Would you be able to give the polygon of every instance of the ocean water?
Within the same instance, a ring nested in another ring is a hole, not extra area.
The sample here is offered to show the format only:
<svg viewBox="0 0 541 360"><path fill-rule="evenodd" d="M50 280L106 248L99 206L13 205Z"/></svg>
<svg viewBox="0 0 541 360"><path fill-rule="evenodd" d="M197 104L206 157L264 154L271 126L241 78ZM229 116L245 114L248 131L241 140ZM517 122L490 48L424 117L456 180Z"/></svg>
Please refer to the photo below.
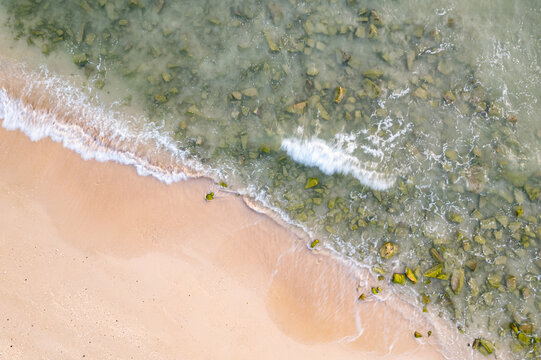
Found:
<svg viewBox="0 0 541 360"><path fill-rule="evenodd" d="M48 136L86 157L135 165L139 173L170 183L192 176L209 176L216 180L215 195L232 190L248 196L306 234L307 247L326 248L380 276L381 287L403 297L425 311L448 320L459 331L478 340L473 344L481 353L494 352L498 358L541 358L538 331L541 321L541 66L541 2L534 0L373 1L335 0L306 2L238 0L232 1L108 0L55 1L41 0L0 0L2 55L0 74L0 117L5 128L22 130L34 140ZM376 300L379 294L364 294Z"/></svg>

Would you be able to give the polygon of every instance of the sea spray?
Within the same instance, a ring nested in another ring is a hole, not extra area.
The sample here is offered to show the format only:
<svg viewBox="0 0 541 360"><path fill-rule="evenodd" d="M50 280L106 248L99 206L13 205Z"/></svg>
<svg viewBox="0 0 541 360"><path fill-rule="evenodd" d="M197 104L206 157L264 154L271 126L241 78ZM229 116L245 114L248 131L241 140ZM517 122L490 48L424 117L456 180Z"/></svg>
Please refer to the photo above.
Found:
<svg viewBox="0 0 541 360"><path fill-rule="evenodd" d="M281 147L292 159L301 164L308 166L313 166L317 167L324 173L328 175L338 174L351 175L361 183L375 190L386 190L393 186L396 180L395 176L369 169L376 168L378 164L372 163L363 163L357 158L336 146L330 146L324 140L316 138L312 138L308 140L302 140L294 138L286 138L282 140Z"/></svg>

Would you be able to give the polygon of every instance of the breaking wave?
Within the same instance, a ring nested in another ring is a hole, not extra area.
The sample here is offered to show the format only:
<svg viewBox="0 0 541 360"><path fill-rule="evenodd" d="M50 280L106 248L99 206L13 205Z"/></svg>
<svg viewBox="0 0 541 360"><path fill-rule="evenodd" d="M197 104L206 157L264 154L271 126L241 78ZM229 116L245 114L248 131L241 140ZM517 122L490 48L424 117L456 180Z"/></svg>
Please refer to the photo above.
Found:
<svg viewBox="0 0 541 360"><path fill-rule="evenodd" d="M362 163L358 158L349 154L340 148L327 144L324 140L315 137L309 140L303 140L292 138L286 138L282 140L281 147L293 160L304 165L318 167L324 174L331 175L336 173L346 175L351 175L361 183L375 190L387 190L393 186L396 180L396 176L380 172L373 170L378 164L371 162Z"/></svg>
<svg viewBox="0 0 541 360"><path fill-rule="evenodd" d="M171 139L161 133L155 124L148 124L115 111L92 105L89 96L78 90L71 84L52 75L43 67L39 72L27 71L23 65L13 65L3 60L0 64L0 117L3 127L9 130L19 130L26 134L31 140L36 141L47 137L78 153L84 160L93 159L101 162L110 161L130 165L135 167L139 175L146 176L150 175L166 183L176 182L188 178L187 169L179 160L184 156Z"/></svg>

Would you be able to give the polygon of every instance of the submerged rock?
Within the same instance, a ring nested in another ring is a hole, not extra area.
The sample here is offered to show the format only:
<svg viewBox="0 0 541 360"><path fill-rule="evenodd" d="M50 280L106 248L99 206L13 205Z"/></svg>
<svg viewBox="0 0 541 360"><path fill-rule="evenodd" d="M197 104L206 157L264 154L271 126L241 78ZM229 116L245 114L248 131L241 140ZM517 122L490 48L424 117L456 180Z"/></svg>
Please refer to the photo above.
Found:
<svg viewBox="0 0 541 360"><path fill-rule="evenodd" d="M317 112L320 117L325 120L330 120L331 118L330 114L328 113L321 103L318 103L314 106L316 106Z"/></svg>
<svg viewBox="0 0 541 360"><path fill-rule="evenodd" d="M165 0L154 0L154 4L153 9L156 13L160 13L164 6L165 2Z"/></svg>
<svg viewBox="0 0 541 360"><path fill-rule="evenodd" d="M429 95L428 91L420 87L418 88L412 92L412 96L423 100L428 100L429 96Z"/></svg>
<svg viewBox="0 0 541 360"><path fill-rule="evenodd" d="M279 5L274 2L270 2L268 6L270 16L273 22L276 26L280 24L282 20L283 17L283 13Z"/></svg>
<svg viewBox="0 0 541 360"><path fill-rule="evenodd" d="M364 87L369 97L373 99L381 95L382 91L380 87L372 81L370 79L366 78L365 80L364 78Z"/></svg>
<svg viewBox="0 0 541 360"><path fill-rule="evenodd" d="M365 38L366 36L366 31L364 26L363 25L356 27L355 34L354 32L355 37L360 38Z"/></svg>
<svg viewBox="0 0 541 360"><path fill-rule="evenodd" d="M242 98L242 93L238 91L233 91L231 94L231 99L236 101L240 101Z"/></svg>
<svg viewBox="0 0 541 360"><path fill-rule="evenodd" d="M286 111L292 114L297 114L299 115L303 113L306 107L307 103L306 101L303 101L290 106L286 108Z"/></svg>
<svg viewBox="0 0 541 360"><path fill-rule="evenodd" d="M485 169L479 166L471 166L466 172L466 177L468 189L473 192L478 194L482 192L484 189L488 179L487 178Z"/></svg>
<svg viewBox="0 0 541 360"><path fill-rule="evenodd" d="M455 269L452 274L451 281L451 288L456 295L459 295L463 287L464 283L464 270L462 269Z"/></svg>
<svg viewBox="0 0 541 360"><path fill-rule="evenodd" d="M443 99L444 99L446 103L451 104L455 102L456 100L456 98L454 94L450 91L446 91L443 95Z"/></svg>
<svg viewBox="0 0 541 360"><path fill-rule="evenodd" d="M155 94L154 97L154 102L157 104L162 104L168 101L167 97L163 94Z"/></svg>
<svg viewBox="0 0 541 360"><path fill-rule="evenodd" d="M492 273L487 276L487 283L491 286L495 288L497 288L500 286L502 278L501 274L493 273Z"/></svg>
<svg viewBox="0 0 541 360"><path fill-rule="evenodd" d="M376 26L381 27L383 26L383 22L380 15L379 14L376 10L371 10L369 16L370 22Z"/></svg>
<svg viewBox="0 0 541 360"><path fill-rule="evenodd" d="M443 258L436 248L431 248L430 251L430 253L435 260L441 263L445 262L444 261Z"/></svg>
<svg viewBox="0 0 541 360"><path fill-rule="evenodd" d="M339 86L335 89L334 96L334 102L338 104L342 101L346 93L346 89L340 86Z"/></svg>
<svg viewBox="0 0 541 360"><path fill-rule="evenodd" d="M435 278L439 275L440 275L443 269L443 265L444 264L440 263L430 268L423 273L423 276L431 278Z"/></svg>
<svg viewBox="0 0 541 360"><path fill-rule="evenodd" d="M457 151L451 149L447 149L446 151L445 149L445 156L448 160L453 161L457 161L458 159L458 155Z"/></svg>
<svg viewBox="0 0 541 360"><path fill-rule="evenodd" d="M462 223L463 219L462 215L459 214L455 212L450 212L448 216L450 221L458 224Z"/></svg>
<svg viewBox="0 0 541 360"><path fill-rule="evenodd" d="M412 71L413 69L413 63L416 57L416 55L415 51L411 50L413 51L408 51L406 54L406 66L408 71Z"/></svg>
<svg viewBox="0 0 541 360"><path fill-rule="evenodd" d="M528 324L522 324L519 326L519 330L524 333L527 334L532 334L534 329L534 325L530 323Z"/></svg>
<svg viewBox="0 0 541 360"><path fill-rule="evenodd" d="M361 74L365 77L372 80L376 80L382 77L384 73L383 72L383 71L375 69L371 69L366 71L365 71Z"/></svg>
<svg viewBox="0 0 541 360"><path fill-rule="evenodd" d="M509 114L506 119L507 119L507 121L513 124L517 123L518 122L518 118L513 114Z"/></svg>
<svg viewBox="0 0 541 360"><path fill-rule="evenodd" d="M248 88L242 91L242 94L247 97L254 98L252 97L257 97L259 94L257 89L253 87L252 88Z"/></svg>
<svg viewBox="0 0 541 360"><path fill-rule="evenodd" d="M88 57L83 53L78 53L73 55L73 62L77 65L81 67L84 67L88 62Z"/></svg>
<svg viewBox="0 0 541 360"><path fill-rule="evenodd" d="M483 230L493 230L497 229L497 225L496 220L495 218L491 218L487 219L484 219L480 221L480 228Z"/></svg>
<svg viewBox="0 0 541 360"><path fill-rule="evenodd" d="M306 73L309 76L317 76L319 73L319 71L314 64L310 64L307 68Z"/></svg>
<svg viewBox="0 0 541 360"><path fill-rule="evenodd" d="M319 182L318 178L309 178L306 183L304 188L307 189L312 188L317 185L319 184Z"/></svg>
<svg viewBox="0 0 541 360"><path fill-rule="evenodd" d="M528 179L528 175L521 172L510 169L505 169L502 173L502 177L506 180L513 185L517 187L523 187Z"/></svg>
<svg viewBox="0 0 541 360"><path fill-rule="evenodd" d="M536 200L541 191L541 190L539 187L535 187L529 184L525 184L524 187L524 189L531 201L532 201Z"/></svg>
<svg viewBox="0 0 541 360"><path fill-rule="evenodd" d="M374 24L370 24L369 27L368 37L369 39L373 39L377 37L378 33L378 31L375 25Z"/></svg>

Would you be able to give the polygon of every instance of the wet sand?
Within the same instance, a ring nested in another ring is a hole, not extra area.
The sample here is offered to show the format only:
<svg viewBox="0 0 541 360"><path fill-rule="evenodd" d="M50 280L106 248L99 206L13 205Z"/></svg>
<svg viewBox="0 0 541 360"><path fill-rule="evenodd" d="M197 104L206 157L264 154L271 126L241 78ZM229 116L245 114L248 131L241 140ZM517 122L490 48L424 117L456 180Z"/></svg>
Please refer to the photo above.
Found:
<svg viewBox="0 0 541 360"><path fill-rule="evenodd" d="M31 142L22 132L0 129L0 304L0 359L74 359L78 358L103 359L254 359L442 359L438 343L442 332L419 311L389 295L389 284L376 282L367 275L353 270L320 251L309 251L306 243L268 217L249 209L238 195L220 190L207 178L166 185L150 177L139 177L131 166L82 160L77 154L49 140ZM370 285L380 285L388 301L377 301L372 295L362 302L356 300L361 292L368 294ZM211 190L217 194L215 200L208 202L203 197ZM415 329L425 336L421 339L413 339ZM425 337L428 330L435 332L430 338Z"/></svg>

